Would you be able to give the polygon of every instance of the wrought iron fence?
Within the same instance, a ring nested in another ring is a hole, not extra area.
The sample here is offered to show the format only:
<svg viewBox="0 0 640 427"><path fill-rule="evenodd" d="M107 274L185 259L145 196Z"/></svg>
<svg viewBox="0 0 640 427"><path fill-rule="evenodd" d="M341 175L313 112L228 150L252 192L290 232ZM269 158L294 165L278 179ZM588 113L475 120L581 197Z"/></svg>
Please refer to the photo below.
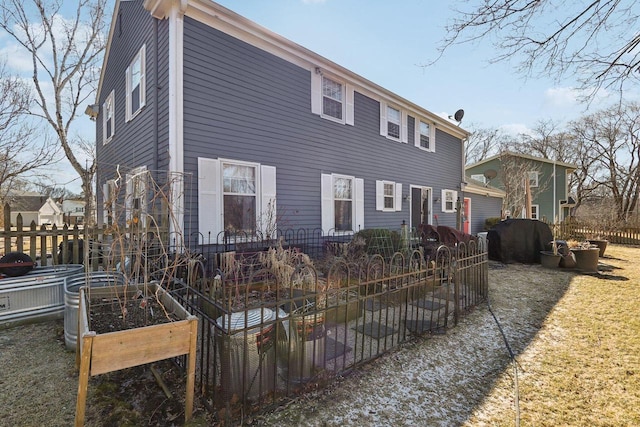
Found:
<svg viewBox="0 0 640 427"><path fill-rule="evenodd" d="M443 333L468 310L486 299L488 290L487 250L473 242L452 247L440 246L432 257L426 257L420 245L404 245L404 249L389 256L379 253L350 254L346 240L337 244L339 255L324 263L309 264L298 244L256 252L229 251L220 253L214 276L193 281L190 286L175 291L175 295L190 312L200 318L199 343L197 369L197 389L212 411L226 408L226 415L233 419L234 412L258 407L324 384L406 342L420 336ZM277 259L285 250L292 262L277 264ZM320 259L327 259L326 251Z"/></svg>

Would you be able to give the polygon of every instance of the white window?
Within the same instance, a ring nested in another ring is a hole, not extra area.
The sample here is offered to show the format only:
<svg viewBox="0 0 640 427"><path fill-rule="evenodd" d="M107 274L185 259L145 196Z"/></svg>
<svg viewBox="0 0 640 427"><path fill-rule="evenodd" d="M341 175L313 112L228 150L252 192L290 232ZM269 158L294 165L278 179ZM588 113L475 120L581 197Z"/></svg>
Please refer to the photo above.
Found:
<svg viewBox="0 0 640 427"><path fill-rule="evenodd" d="M147 193L148 185L148 172L146 166L141 166L131 170L126 176L126 189L125 202L126 220L129 225L137 225L144 226L146 222Z"/></svg>
<svg viewBox="0 0 640 427"><path fill-rule="evenodd" d="M145 106L146 98L146 61L145 46L144 44L129 66L126 71L126 121L132 120L141 110Z"/></svg>
<svg viewBox="0 0 640 427"><path fill-rule="evenodd" d="M202 242L210 242L214 243L220 238L219 233L225 231L252 234L259 230L264 235L276 229L276 167L255 163L224 159L218 159L198 158L198 204L199 230Z"/></svg>
<svg viewBox="0 0 640 427"><path fill-rule="evenodd" d="M323 115L330 117L342 122L344 119L344 89L342 84L326 77L322 77L322 98L323 102L322 111Z"/></svg>
<svg viewBox="0 0 640 427"><path fill-rule="evenodd" d="M531 188L538 187L539 183L538 178L539 180L539 173L536 171L529 171L528 174L529 184Z"/></svg>
<svg viewBox="0 0 640 427"><path fill-rule="evenodd" d="M400 141L405 143L408 141L407 134L407 113L397 107L388 105L386 102L380 102L380 134L385 137L396 141Z"/></svg>
<svg viewBox="0 0 640 427"><path fill-rule="evenodd" d="M352 86L340 81L340 79L326 76L319 67L312 71L311 90L312 113L319 115L324 118L340 123L350 125L354 125L354 90Z"/></svg>
<svg viewBox="0 0 640 427"><path fill-rule="evenodd" d="M388 212L397 211L401 211L402 201L402 184L388 181L376 181L376 210Z"/></svg>
<svg viewBox="0 0 640 427"><path fill-rule="evenodd" d="M435 152L435 126L429 123L422 120L417 120L416 129L415 142L415 146L426 151Z"/></svg>
<svg viewBox="0 0 640 427"><path fill-rule="evenodd" d="M106 99L103 105L103 144L108 143L112 138L114 134L115 130L115 118L114 110L115 112L114 97L114 91L112 91Z"/></svg>
<svg viewBox="0 0 640 427"><path fill-rule="evenodd" d="M456 213L457 191L444 189L442 192L442 202L441 200L442 208L442 212L451 213Z"/></svg>
<svg viewBox="0 0 640 427"><path fill-rule="evenodd" d="M321 174L322 214L322 228L325 233L333 232L349 234L362 229L364 225L364 185L363 180L352 176L333 174Z"/></svg>
<svg viewBox="0 0 640 427"><path fill-rule="evenodd" d="M487 184L487 180L485 176L482 174L473 174L469 176L471 177L470 178L476 181L482 182L483 184Z"/></svg>
<svg viewBox="0 0 640 427"><path fill-rule="evenodd" d="M539 219L539 205L532 205L531 208L531 214L530 218L533 219Z"/></svg>

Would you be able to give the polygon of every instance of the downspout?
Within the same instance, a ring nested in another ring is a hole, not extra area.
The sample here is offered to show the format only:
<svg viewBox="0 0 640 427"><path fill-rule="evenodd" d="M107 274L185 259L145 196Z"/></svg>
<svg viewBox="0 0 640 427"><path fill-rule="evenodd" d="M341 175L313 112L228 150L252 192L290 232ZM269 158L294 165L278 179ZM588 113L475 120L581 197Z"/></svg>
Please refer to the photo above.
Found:
<svg viewBox="0 0 640 427"><path fill-rule="evenodd" d="M157 18L153 17L154 21L153 32L154 30L154 39L155 47L154 45L155 57L155 69L154 84L155 88L154 95L154 119L153 117L154 124L153 129L155 145L155 149L153 153L153 169L157 175L159 169L158 158L159 156L158 151L160 147L159 140L159 133L158 129L159 123L159 108L158 104L159 98L159 92L160 88L158 74L159 76L159 50L158 27L159 23ZM156 177L157 180L159 177Z"/></svg>
<svg viewBox="0 0 640 427"><path fill-rule="evenodd" d="M557 196L556 191L556 161L554 158L553 165L553 216L552 220L555 225L556 221L556 214L557 216L556 210Z"/></svg>

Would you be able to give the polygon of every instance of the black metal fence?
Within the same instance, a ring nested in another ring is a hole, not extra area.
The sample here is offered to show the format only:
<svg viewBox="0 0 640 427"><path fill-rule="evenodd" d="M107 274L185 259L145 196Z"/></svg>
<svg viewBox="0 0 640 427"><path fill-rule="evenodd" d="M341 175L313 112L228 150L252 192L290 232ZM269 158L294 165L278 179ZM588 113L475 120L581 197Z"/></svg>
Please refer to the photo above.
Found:
<svg viewBox="0 0 640 427"><path fill-rule="evenodd" d="M189 311L199 317L199 343L197 369L197 390L211 409L232 419L247 408L256 408L328 383L333 379L379 356L403 343L424 335L443 333L448 327L456 324L460 316L487 298L488 286L487 252L474 241L452 247L440 246L432 257L425 257L423 247L401 238L401 251L386 256L383 252L359 251L353 242L320 239L320 235L310 233L301 241L287 240L287 246L272 247L264 251L238 251L238 246L227 247L228 252L217 252L215 274L174 293ZM312 265L302 249L322 249ZM392 241L378 248L393 248Z"/></svg>

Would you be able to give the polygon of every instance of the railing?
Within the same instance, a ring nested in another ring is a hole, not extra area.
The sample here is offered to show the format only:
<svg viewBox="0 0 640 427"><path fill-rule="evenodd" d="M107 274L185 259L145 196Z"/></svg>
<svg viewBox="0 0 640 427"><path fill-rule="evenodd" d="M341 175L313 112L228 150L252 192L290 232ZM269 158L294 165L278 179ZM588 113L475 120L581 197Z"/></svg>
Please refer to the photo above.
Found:
<svg viewBox="0 0 640 427"><path fill-rule="evenodd" d="M355 264L337 256L329 266L318 268L302 263L281 277L271 271L248 268L231 268L227 265L221 265L216 276L176 292L176 296L189 311L200 318L199 343L197 369L197 390L214 411L225 408L227 416L233 418L234 412L259 407L322 385L406 342L425 335L444 333L448 327L456 325L460 316L487 298L488 288L487 252L473 242L452 247L440 246L432 259L426 260L421 249L409 249L386 258L377 254Z"/></svg>

